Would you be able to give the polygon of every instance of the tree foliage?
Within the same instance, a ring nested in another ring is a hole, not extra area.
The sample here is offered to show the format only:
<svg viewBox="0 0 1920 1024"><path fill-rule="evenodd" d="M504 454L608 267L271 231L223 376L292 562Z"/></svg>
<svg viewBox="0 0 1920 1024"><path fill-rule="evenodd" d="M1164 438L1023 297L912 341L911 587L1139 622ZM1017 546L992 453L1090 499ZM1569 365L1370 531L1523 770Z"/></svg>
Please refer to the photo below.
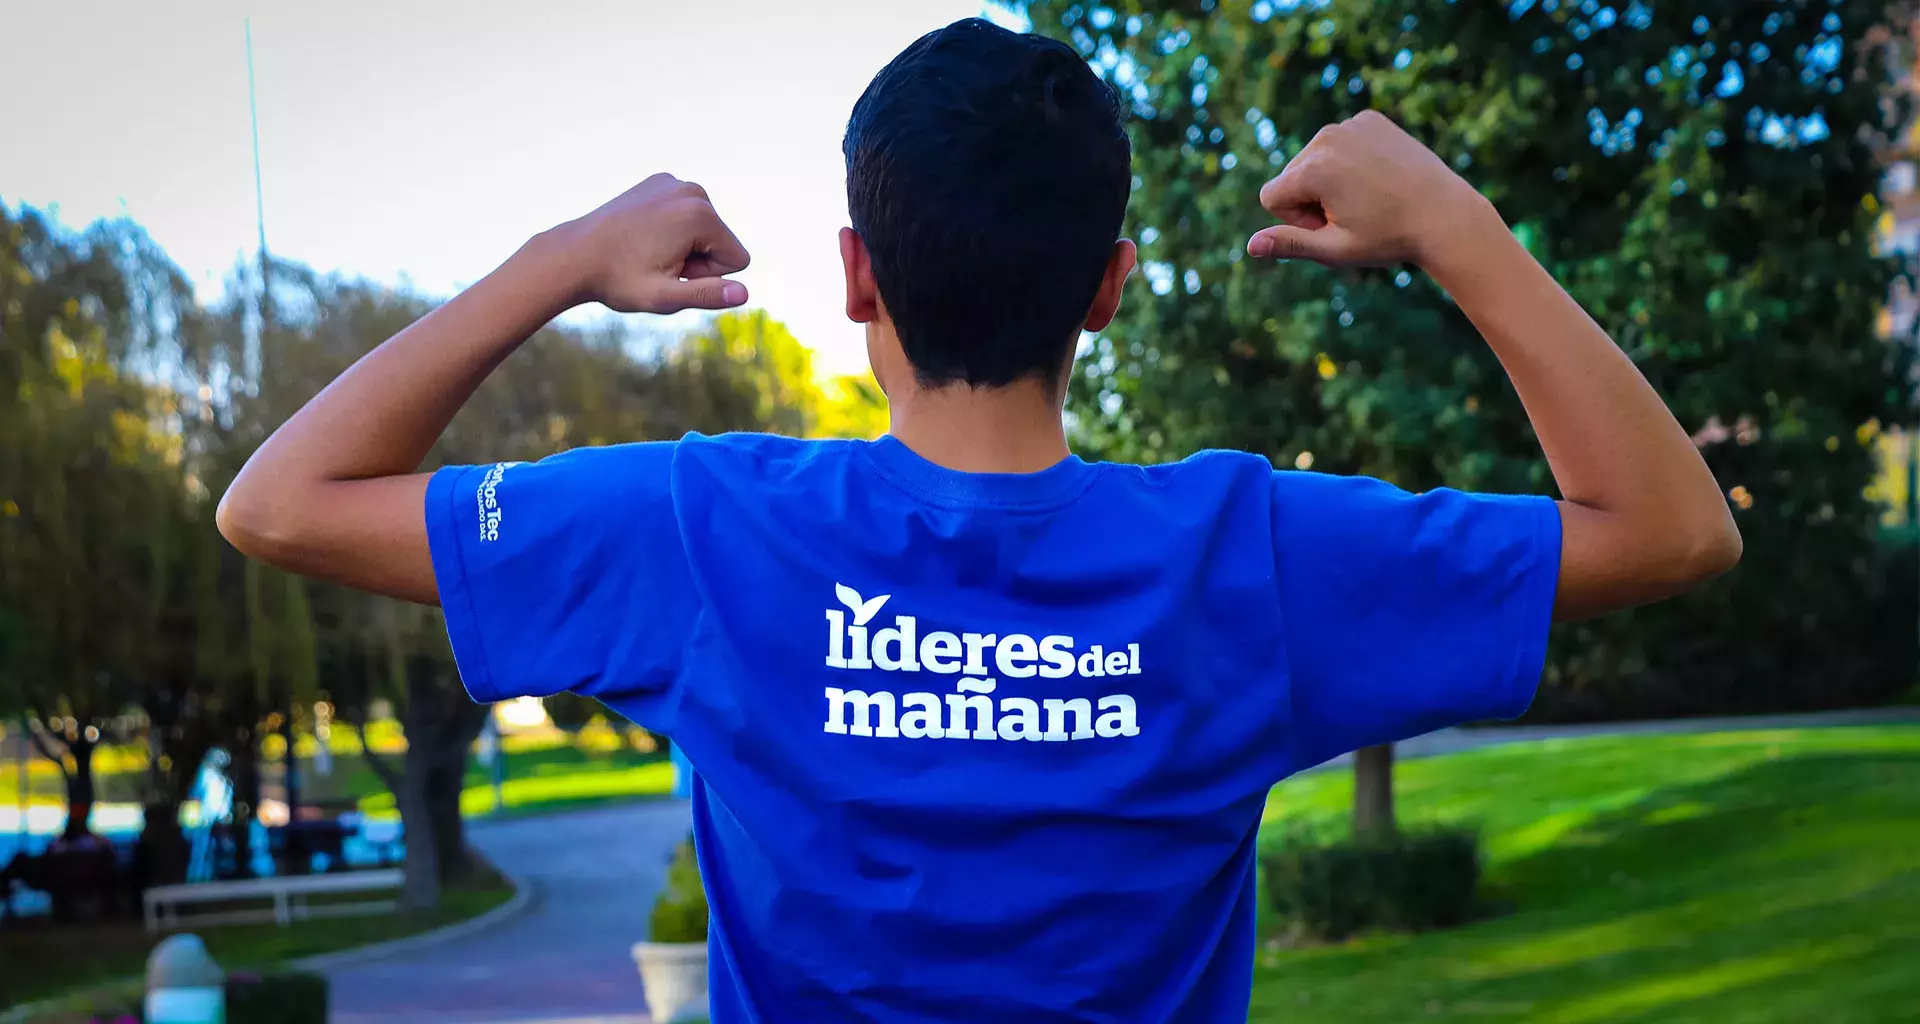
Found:
<svg viewBox="0 0 1920 1024"><path fill-rule="evenodd" d="M1558 631L1538 715L1647 715L1802 708L1875 700L1908 684L1915 645L1911 596L1893 600L1874 538L1879 511L1867 496L1878 432L1909 420L1908 347L1879 338L1875 321L1901 266L1875 248L1883 161L1907 112L1889 86L1903 67L1906 9L1874 0L1703 0L1697 3L1401 0L1159 0L1094 4L1040 0L1022 5L1038 30L1070 41L1123 95L1133 112L1136 186L1127 223L1144 261L1116 323L1095 341L1072 385L1070 406L1081 442L1109 456L1155 462L1214 445L1264 452L1280 467L1378 475L1406 487L1551 492L1554 484L1502 370L1455 304L1414 267L1362 272L1244 261L1244 239L1267 222L1256 192L1323 125L1371 107L1390 114L1492 198L1523 242L1594 315L1663 394L1727 490L1748 551L1737 573L1681 601Z"/></svg>
<svg viewBox="0 0 1920 1024"><path fill-rule="evenodd" d="M195 497L186 486L187 455L178 425L183 411L175 392L144 374L191 329L179 316L187 291L185 282L137 227L104 223L77 237L29 210L16 217L0 208L0 438L0 619L0 713L22 713L35 723L28 735L68 782L69 836L82 832L93 801L91 754L100 743L119 736L141 680L176 666L191 651L175 630L194 549Z"/></svg>
<svg viewBox="0 0 1920 1024"><path fill-rule="evenodd" d="M756 428L793 436L871 438L879 436L887 428L887 404L871 374L821 376L812 353L782 324L761 310L717 314L700 330L682 340L673 361L685 369L720 368L727 386L743 389L753 406Z"/></svg>

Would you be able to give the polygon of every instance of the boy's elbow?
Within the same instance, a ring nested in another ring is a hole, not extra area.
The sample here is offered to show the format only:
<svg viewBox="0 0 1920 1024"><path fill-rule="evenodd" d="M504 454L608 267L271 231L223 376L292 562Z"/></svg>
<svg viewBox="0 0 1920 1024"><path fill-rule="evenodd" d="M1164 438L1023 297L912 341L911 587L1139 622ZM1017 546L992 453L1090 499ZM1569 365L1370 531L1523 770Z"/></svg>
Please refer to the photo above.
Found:
<svg viewBox="0 0 1920 1024"><path fill-rule="evenodd" d="M1704 526L1694 534L1681 561L1689 586L1703 583L1729 572L1737 565L1743 555L1743 540L1731 514L1723 513L1717 521Z"/></svg>
<svg viewBox="0 0 1920 1024"><path fill-rule="evenodd" d="M247 554L253 545L258 512L250 506L239 487L230 486L218 502L215 513L215 525L222 537L235 548Z"/></svg>
<svg viewBox="0 0 1920 1024"><path fill-rule="evenodd" d="M271 563L275 562L275 552L285 546L287 531L281 517L271 505L244 485L236 483L225 492L216 508L215 523L219 532L235 549L252 558Z"/></svg>

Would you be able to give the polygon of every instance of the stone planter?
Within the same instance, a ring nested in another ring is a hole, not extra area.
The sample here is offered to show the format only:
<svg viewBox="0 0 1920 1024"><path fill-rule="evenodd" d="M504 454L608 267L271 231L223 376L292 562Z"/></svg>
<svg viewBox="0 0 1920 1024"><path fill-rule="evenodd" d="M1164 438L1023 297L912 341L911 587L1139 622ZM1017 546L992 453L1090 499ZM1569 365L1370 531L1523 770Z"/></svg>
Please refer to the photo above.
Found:
<svg viewBox="0 0 1920 1024"><path fill-rule="evenodd" d="M643 982L650 1016L658 1024L701 1019L708 1017L708 949L706 943L666 943L638 942L631 949Z"/></svg>

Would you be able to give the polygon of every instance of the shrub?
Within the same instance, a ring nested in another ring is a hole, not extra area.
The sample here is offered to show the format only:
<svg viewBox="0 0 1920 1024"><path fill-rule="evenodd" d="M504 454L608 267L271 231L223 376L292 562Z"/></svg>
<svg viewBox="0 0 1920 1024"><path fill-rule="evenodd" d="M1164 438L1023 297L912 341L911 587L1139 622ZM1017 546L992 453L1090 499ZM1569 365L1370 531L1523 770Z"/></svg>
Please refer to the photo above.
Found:
<svg viewBox="0 0 1920 1024"><path fill-rule="evenodd" d="M693 943L707 941L709 908L692 841L688 839L679 846L669 867L666 883L653 908L650 927L650 941L661 943Z"/></svg>
<svg viewBox="0 0 1920 1024"><path fill-rule="evenodd" d="M228 977L226 987L226 1024L327 1024L329 1008L329 990L327 978L319 974L289 971L256 976L237 973Z"/></svg>
<svg viewBox="0 0 1920 1024"><path fill-rule="evenodd" d="M1466 830L1430 830L1383 837L1362 836L1325 844L1294 837L1264 859L1266 888L1274 910L1288 926L1315 939L1340 940L1366 929L1423 930L1459 925L1474 915L1480 866L1477 835Z"/></svg>

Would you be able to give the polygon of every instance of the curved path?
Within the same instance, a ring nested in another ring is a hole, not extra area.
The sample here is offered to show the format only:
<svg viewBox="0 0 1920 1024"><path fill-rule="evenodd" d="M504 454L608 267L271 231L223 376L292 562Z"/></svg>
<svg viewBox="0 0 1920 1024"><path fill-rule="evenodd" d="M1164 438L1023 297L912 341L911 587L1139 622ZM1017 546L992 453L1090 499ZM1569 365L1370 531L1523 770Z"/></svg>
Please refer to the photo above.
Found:
<svg viewBox="0 0 1920 1024"><path fill-rule="evenodd" d="M685 801L659 801L470 824L470 840L503 871L531 887L531 901L525 910L493 928L386 957L325 970L332 982L332 1022L339 1024L636 1024L646 1021L643 989L629 951L634 942L644 938L652 902L664 880L669 856L691 826Z"/></svg>

